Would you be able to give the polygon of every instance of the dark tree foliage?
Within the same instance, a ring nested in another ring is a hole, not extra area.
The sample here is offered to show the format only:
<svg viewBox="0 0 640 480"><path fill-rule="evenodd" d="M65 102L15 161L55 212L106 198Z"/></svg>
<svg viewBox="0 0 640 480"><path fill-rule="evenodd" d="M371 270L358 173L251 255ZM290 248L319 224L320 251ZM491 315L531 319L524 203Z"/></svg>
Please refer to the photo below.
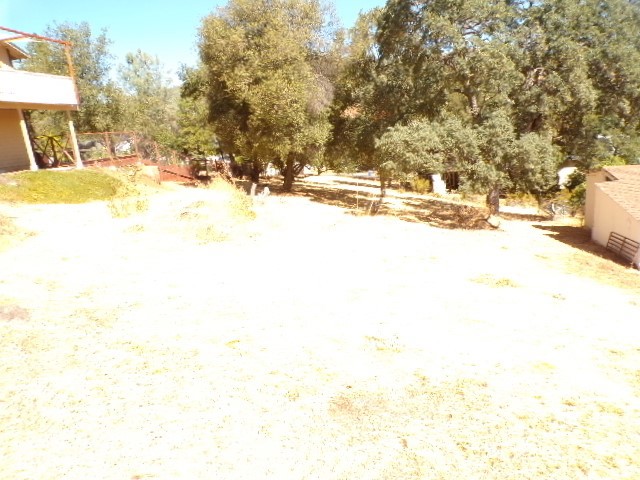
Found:
<svg viewBox="0 0 640 480"><path fill-rule="evenodd" d="M91 132L111 130L118 125L122 117L122 98L120 90L109 77L112 57L108 50L110 42L104 30L96 37L88 23L84 22L79 24L65 23L49 26L43 35L72 43L72 59L80 100L80 109L72 115L78 132ZM32 71L62 75L69 75L65 53L62 45L46 42L31 42L27 48L30 58L25 61L23 67ZM32 117L42 133L59 133L65 130L65 118L52 112L43 112Z"/></svg>
<svg viewBox="0 0 640 480"><path fill-rule="evenodd" d="M285 191L292 187L296 165L318 161L322 156L329 133L328 110L333 95L330 38L327 26L327 16L318 0L231 0L227 5L204 19L200 33L200 52L204 70L210 120L223 150L242 157L258 166L271 162L281 167L285 176Z"/></svg>
<svg viewBox="0 0 640 480"><path fill-rule="evenodd" d="M332 151L356 159L363 166L374 166L388 174L452 168L453 163L442 163L442 159L456 157L455 165L463 174L468 188L485 191L490 209L497 212L499 193L507 189L541 193L554 187L558 163L569 160L587 170L610 156L624 157L628 163L640 159L640 99L640 20L638 6L627 1L567 0L528 1L482 0L389 0L384 8L361 18L354 31L332 111L333 137Z"/></svg>

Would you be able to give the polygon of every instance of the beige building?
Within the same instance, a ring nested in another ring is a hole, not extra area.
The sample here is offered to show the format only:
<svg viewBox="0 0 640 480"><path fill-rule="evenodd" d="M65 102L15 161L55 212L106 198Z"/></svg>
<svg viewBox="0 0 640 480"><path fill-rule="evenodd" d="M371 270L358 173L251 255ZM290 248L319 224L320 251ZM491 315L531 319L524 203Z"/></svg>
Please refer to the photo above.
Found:
<svg viewBox="0 0 640 480"><path fill-rule="evenodd" d="M587 186L585 210L585 225L592 230L592 238L596 243L606 246L613 242L612 235L617 238L617 242L625 242L627 255L636 267L640 269L640 252L636 246L640 241L640 165L629 165L627 166L610 166L589 174L587 178Z"/></svg>
<svg viewBox="0 0 640 480"><path fill-rule="evenodd" d="M16 42L32 39L60 42L1 27L0 31L7 32L12 36L0 40L0 173L21 170L38 168L35 159L23 112L25 110L77 110L79 102L71 70L69 76L54 75L22 71L14 68L14 61L29 58L23 49L17 46ZM69 126L76 164L80 166L73 124L69 118ZM69 45L63 44L68 49Z"/></svg>

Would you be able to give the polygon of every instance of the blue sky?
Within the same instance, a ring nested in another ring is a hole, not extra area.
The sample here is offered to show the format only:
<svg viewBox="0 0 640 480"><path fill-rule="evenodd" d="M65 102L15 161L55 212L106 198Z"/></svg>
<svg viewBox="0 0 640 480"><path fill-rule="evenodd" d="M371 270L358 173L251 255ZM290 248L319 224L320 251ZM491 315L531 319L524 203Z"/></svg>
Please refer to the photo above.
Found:
<svg viewBox="0 0 640 480"><path fill-rule="evenodd" d="M226 5L226 0L63 0L0 0L0 25L30 33L43 34L47 26L55 23L70 22L77 23L85 21L90 24L94 33L99 33L102 28L106 28L108 37L113 41L110 50L115 57L114 64L122 62L126 53L140 49L158 57L167 69L174 73L182 62L193 66L197 60L196 43L196 33L202 18L213 11L217 6ZM386 0L334 0L335 9L344 26L349 27L353 25L359 11L366 11L384 4Z"/></svg>

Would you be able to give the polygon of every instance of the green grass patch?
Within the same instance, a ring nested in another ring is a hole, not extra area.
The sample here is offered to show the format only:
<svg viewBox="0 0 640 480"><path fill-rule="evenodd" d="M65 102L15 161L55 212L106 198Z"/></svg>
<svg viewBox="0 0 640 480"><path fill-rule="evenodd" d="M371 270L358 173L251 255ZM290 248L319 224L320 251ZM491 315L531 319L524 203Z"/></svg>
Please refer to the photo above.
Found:
<svg viewBox="0 0 640 480"><path fill-rule="evenodd" d="M0 181L0 201L31 203L60 204L73 204L112 199L124 186L124 182L109 174L99 171L86 169L88 170L55 170L27 171L3 175Z"/></svg>

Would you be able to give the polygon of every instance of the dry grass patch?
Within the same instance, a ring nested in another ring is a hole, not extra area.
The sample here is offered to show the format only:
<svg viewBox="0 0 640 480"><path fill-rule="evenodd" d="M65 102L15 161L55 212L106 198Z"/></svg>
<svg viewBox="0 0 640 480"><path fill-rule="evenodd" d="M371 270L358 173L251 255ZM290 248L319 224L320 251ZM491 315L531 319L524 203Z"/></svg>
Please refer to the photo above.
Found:
<svg viewBox="0 0 640 480"><path fill-rule="evenodd" d="M187 205L178 213L178 219L188 235L192 235L201 244L224 241L230 239L238 226L248 221L255 219L256 214L253 209L252 200L243 191L220 179L216 179L208 185L202 188L211 193L206 199L198 200Z"/></svg>
<svg viewBox="0 0 640 480"><path fill-rule="evenodd" d="M402 352L403 348L399 343L397 338L381 338L373 336L366 336L365 338L375 349L377 351L381 352L398 353Z"/></svg>
<svg viewBox="0 0 640 480"><path fill-rule="evenodd" d="M0 252L1 252L17 244L21 241L33 235L33 233L20 228L16 225L13 219L3 215L0 212Z"/></svg>
<svg viewBox="0 0 640 480"><path fill-rule="evenodd" d="M527 223L493 232L477 232L377 217L354 217L337 208L294 197L270 197L257 204L228 184L206 188L164 187L162 193L149 196L149 210L128 218L113 218L104 203L78 206L41 206L2 211L40 235L0 257L0 308L10 320L0 320L1 391L0 469L6 478L185 478L293 478L398 480L423 479L513 479L640 478L640 335L637 328L638 306L629 301L628 290L609 288L566 273L563 263L576 249L549 239ZM207 227L226 235L226 242L196 236Z"/></svg>
<svg viewBox="0 0 640 480"><path fill-rule="evenodd" d="M164 193L157 195L143 191L142 197L133 194L109 203L113 218L123 218L123 233L134 233L142 240L157 241L163 237L165 243L172 237L202 245L218 243L243 236L243 226L256 217L251 198L238 188L220 179L216 179L209 184L191 187L166 186ZM131 215L131 220L125 219Z"/></svg>
<svg viewBox="0 0 640 480"><path fill-rule="evenodd" d="M111 168L107 170L108 174L119 180L121 184L116 193L108 202L108 208L113 218L124 218L145 213L149 208L150 197L159 191L160 187L148 177L142 174L143 166L128 166L119 168Z"/></svg>
<svg viewBox="0 0 640 480"><path fill-rule="evenodd" d="M353 448L357 450L370 443L387 446L382 458L372 461L372 478L477 478L492 479L517 478L576 478L576 474L597 476L615 471L624 477L631 471L633 448L621 453L611 443L604 443L593 433L604 429L621 427L624 413L615 405L599 402L585 415L576 417L572 413L545 406L544 399L514 398L515 405L503 404L495 389L485 381L473 378L460 378L449 381L435 381L417 373L414 381L403 390L373 390L355 387L338 393L329 400L328 413L339 429L335 434L348 436ZM631 433L628 426L620 435ZM536 409L524 407L526 403L532 404Z"/></svg>
<svg viewBox="0 0 640 480"><path fill-rule="evenodd" d="M115 218L125 218L137 214L143 213L149 208L149 200L146 198L142 198L137 194L132 197L129 193L109 201L108 206L111 215Z"/></svg>
<svg viewBox="0 0 640 480"><path fill-rule="evenodd" d="M605 255L609 252L601 252L605 256L601 256L585 252L577 251L563 261L567 271L574 274L591 278L599 282L636 293L640 298L640 272L631 268L620 264L616 258L612 255Z"/></svg>
<svg viewBox="0 0 640 480"><path fill-rule="evenodd" d="M516 288L520 286L517 283L509 278L503 277L496 277L490 274L482 274L481 276L475 277L471 279L472 282L493 287L498 288Z"/></svg>
<svg viewBox="0 0 640 480"><path fill-rule="evenodd" d="M543 231L551 238L574 248L568 255L564 254L560 257L551 253L539 253L535 255L551 265L560 265L566 272L595 280L601 283L636 293L640 299L640 272L633 269L620 258L602 246L592 241L589 230L584 228L579 219L566 219L560 222L550 222L546 224L535 224L535 228Z"/></svg>
<svg viewBox="0 0 640 480"><path fill-rule="evenodd" d="M7 248L15 242L15 236L19 231L12 220L0 214L0 252Z"/></svg>

